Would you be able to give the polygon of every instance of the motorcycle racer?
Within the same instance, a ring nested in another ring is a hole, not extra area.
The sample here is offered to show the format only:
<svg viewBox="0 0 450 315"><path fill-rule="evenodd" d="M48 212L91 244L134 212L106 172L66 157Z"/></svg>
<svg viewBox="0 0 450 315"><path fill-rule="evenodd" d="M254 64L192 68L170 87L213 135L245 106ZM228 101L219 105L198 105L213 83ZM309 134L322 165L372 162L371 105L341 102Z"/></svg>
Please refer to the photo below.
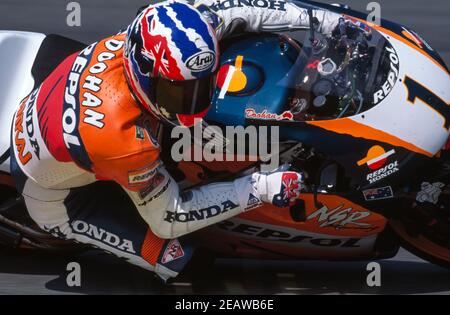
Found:
<svg viewBox="0 0 450 315"><path fill-rule="evenodd" d="M179 188L160 160L161 149L155 136L160 122L178 126L191 127L195 119L204 117L209 107L214 75L219 63L218 40L238 31L280 31L293 28L305 28L309 26L309 16L305 9L285 1L218 1L207 0L197 2L195 7L181 1L168 1L149 6L141 11L126 32L101 40L70 56L61 63L40 86L22 101L13 118L11 141L11 171L31 217L41 228L57 236L92 245L126 259L132 263L155 272L164 279L176 276L192 256L192 245L187 238L176 238L255 208L254 204L270 203L283 208L297 198L301 189L302 174L281 170L270 173L257 173L229 182L214 183L181 193ZM317 10L313 13L319 22L317 26L323 34L330 34L338 25L340 16L326 11Z"/></svg>

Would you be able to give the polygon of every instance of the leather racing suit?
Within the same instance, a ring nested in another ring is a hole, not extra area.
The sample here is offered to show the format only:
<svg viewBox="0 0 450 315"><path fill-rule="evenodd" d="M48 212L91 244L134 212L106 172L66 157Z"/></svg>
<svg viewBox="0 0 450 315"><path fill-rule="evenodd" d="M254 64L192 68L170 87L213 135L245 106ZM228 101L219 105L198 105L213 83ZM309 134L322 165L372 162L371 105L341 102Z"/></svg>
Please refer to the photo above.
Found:
<svg viewBox="0 0 450 315"><path fill-rule="evenodd" d="M66 58L37 89L22 101L14 116L11 139L11 170L19 190L23 194L30 216L41 228L57 236L92 245L124 258L134 264L155 272L164 279L176 276L189 259L192 252L189 245L175 238L245 212L250 196L256 196L261 202L269 200L274 193L267 186L267 174L257 174L232 181L212 184L181 193L177 184L165 169L160 160L160 146L155 138L157 123L155 118L142 110L131 94L124 75L122 58L125 34L122 33L99 41ZM203 0L196 3L197 8L205 15L214 28L219 39L238 31L280 31L286 29L309 26L309 18L305 9L281 0ZM318 10L313 12L320 22L319 29L322 33L330 33L338 23L339 15ZM112 189L107 182L118 183ZM207 209L219 209L213 213Z"/></svg>

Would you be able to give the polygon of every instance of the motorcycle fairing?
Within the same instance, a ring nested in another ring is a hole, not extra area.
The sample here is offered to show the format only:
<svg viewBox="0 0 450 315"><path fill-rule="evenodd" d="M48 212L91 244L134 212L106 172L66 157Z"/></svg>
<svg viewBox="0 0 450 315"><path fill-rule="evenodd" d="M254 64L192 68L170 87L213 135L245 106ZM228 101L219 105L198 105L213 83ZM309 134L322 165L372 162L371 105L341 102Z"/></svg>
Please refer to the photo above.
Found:
<svg viewBox="0 0 450 315"><path fill-rule="evenodd" d="M228 46L222 55L221 68L235 65L238 59L244 60L238 69L247 75L245 84L241 82L241 90L220 94L207 117L209 121L227 125L278 125L282 127L280 131L283 139L297 140L318 150L337 160L345 167L354 188L362 189L384 186L387 181L395 187L397 180L411 171L425 159L435 156L443 146L448 138L449 132L445 127L450 114L447 106L441 106L445 112L439 112L416 97L412 99L410 90L405 82L407 77L422 78L418 84L425 85L445 105L450 97L450 77L440 63L420 49L412 49L406 39L398 40L399 36L394 37L392 31L370 24L374 32L388 43L384 48L388 57L399 59L398 73L389 91L370 108L356 115L335 119L297 121L288 115L289 107L289 94L286 88L290 74L296 71L295 50L291 45L283 43L273 35L260 36L256 39L251 37ZM376 170L357 163L366 157L369 161L383 158L385 152L395 152L389 157L387 166L392 167L391 163L395 163L395 176L391 171L389 177L384 177L370 181L367 176L377 176ZM385 82L374 86L375 91L382 90ZM249 71L249 67L258 69L256 76ZM246 117L249 109L256 119ZM381 153L370 156L375 148ZM255 88L246 89L249 84ZM292 133L293 128L298 131Z"/></svg>
<svg viewBox="0 0 450 315"><path fill-rule="evenodd" d="M448 138L448 130L443 130L444 120L449 118L447 112L437 112L419 101L408 103L408 91L405 86L406 75L422 78L420 82L447 103L450 98L450 85L448 71L436 53L423 48L412 47L402 33L398 34L395 30L405 29L383 20L383 27L369 26L387 41L399 60L398 74L388 93L372 107L356 115L330 120L298 121L282 114L289 108L286 104L288 95L282 85L276 84L296 64L292 54L292 47L285 48L287 55L280 54L279 41L272 35L261 36L257 39L249 38L235 45L228 45L222 56L221 65L235 66L238 59L245 60L254 67L263 70L263 75L249 75L246 79L259 81L250 83L254 88L239 94L249 83L241 83L237 93L222 93L221 98L217 99L207 119L213 123L218 121L222 125L279 125L282 140L295 140L324 154L331 160L337 161L345 170L345 175L353 192L344 198L344 204L352 203L358 206L354 209L365 209L380 227L371 234L365 229L352 229L349 236L349 231L324 225L316 219L297 223L286 208L285 212L276 211L267 206L205 231L209 237L215 232L218 236L215 249L229 254L279 257L320 258L345 256L345 251L338 245L338 241L329 241L337 246L331 251L322 251L311 246L311 239L305 238L310 242L289 242L295 233L313 233L312 239L328 236L354 238L365 241L362 252L373 254L376 242L386 231L386 218L380 215L378 222L374 212L384 208L388 211L395 210L395 197L386 201L368 201L363 199L363 190L374 188L387 187L396 195L399 188L404 186L409 174L420 171L415 168L438 153ZM307 202L308 196L304 194L306 218L318 210L316 205ZM395 172L379 178L380 171L393 165L397 168ZM246 120L246 112L249 108L260 114ZM266 241L270 231L279 236L278 240ZM252 50L251 45L257 42L264 47L260 51ZM246 63L240 63L239 71L245 72ZM318 194L318 201L332 196ZM278 213L277 217L270 217L274 213ZM370 183L369 178L377 179Z"/></svg>
<svg viewBox="0 0 450 315"><path fill-rule="evenodd" d="M305 222L294 222L288 208L276 209L267 205L251 211L207 229L201 233L199 237L208 236L208 246L216 252L228 255L236 256L274 258L335 259L365 259L372 258L378 235L385 230L387 220L381 215L374 213L339 196L320 195L319 200L323 207L315 208L312 194L304 194L300 197L305 203Z"/></svg>
<svg viewBox="0 0 450 315"><path fill-rule="evenodd" d="M330 121L317 121L308 123L333 132L388 143L431 158L442 149L450 134L448 126L450 119L450 110L442 105L440 111L436 110L436 106L428 104L415 96L412 100L410 95L415 92L409 89L405 82L409 78L418 82L418 84L428 90L448 106L450 102L450 75L433 59L416 49L411 49L412 44L407 43L406 40L401 40L398 36L394 37L392 32L385 31L380 27L376 28L391 42L398 54L400 61L400 69L397 83L383 101L368 111L356 116Z"/></svg>

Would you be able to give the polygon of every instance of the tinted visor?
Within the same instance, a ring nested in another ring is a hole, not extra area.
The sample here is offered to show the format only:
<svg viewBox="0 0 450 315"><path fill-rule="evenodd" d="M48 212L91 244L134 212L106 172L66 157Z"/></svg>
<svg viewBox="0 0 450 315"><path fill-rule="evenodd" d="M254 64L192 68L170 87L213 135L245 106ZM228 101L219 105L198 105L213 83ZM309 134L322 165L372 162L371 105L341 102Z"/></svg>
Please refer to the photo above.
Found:
<svg viewBox="0 0 450 315"><path fill-rule="evenodd" d="M192 115L202 112L210 106L213 91L214 79L214 75L195 80L177 81L173 81L161 78L156 78L151 82L154 98L158 106L164 108L172 117L175 114Z"/></svg>

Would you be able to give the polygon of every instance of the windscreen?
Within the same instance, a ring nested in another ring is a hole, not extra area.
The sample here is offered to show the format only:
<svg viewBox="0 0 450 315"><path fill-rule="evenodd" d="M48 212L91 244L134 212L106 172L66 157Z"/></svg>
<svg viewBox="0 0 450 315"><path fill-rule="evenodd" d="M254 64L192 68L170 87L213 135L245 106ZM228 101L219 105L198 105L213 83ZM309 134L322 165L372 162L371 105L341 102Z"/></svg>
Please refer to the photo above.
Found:
<svg viewBox="0 0 450 315"><path fill-rule="evenodd" d="M382 35L361 21L346 16L340 23L331 36L325 36L315 31L309 30L301 32L294 32L286 33L279 39L290 45L297 46L298 55L294 64L284 79L277 83L284 86L289 90L287 104L281 111L289 110L293 115L294 119L303 121L336 119L360 114L372 108L386 98L398 79L399 67L399 61L396 51Z"/></svg>

